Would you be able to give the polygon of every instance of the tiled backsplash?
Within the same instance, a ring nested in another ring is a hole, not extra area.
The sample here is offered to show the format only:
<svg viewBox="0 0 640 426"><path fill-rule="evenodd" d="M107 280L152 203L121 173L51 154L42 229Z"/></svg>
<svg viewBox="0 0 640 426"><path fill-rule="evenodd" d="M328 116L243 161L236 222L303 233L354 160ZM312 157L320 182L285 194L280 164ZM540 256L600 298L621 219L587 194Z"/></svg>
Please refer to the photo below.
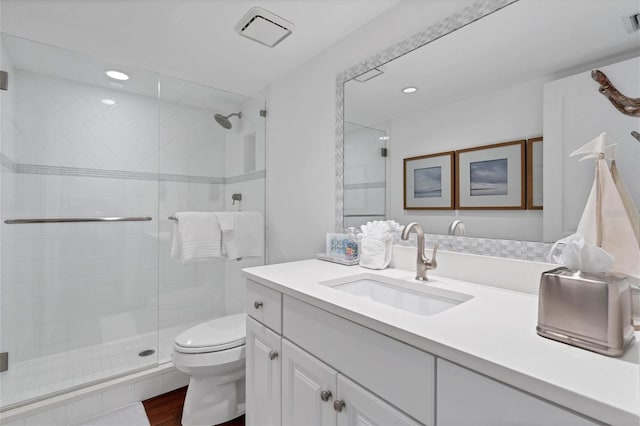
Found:
<svg viewBox="0 0 640 426"><path fill-rule="evenodd" d="M543 262L547 262L546 256L551 248L553 244L541 242L480 238L474 237L442 235L428 234L426 237L428 247L432 247L434 241L440 241L440 249L456 252L517 259Z"/></svg>
<svg viewBox="0 0 640 426"><path fill-rule="evenodd" d="M481 238L455 235L425 234L425 247L430 250L434 247L435 241L439 242L439 249L447 251L472 254L499 257L540 262L548 262L546 257L553 245L552 243L512 240ZM411 234L412 238L410 242L405 241L395 238L394 243L401 245L415 245L415 234Z"/></svg>

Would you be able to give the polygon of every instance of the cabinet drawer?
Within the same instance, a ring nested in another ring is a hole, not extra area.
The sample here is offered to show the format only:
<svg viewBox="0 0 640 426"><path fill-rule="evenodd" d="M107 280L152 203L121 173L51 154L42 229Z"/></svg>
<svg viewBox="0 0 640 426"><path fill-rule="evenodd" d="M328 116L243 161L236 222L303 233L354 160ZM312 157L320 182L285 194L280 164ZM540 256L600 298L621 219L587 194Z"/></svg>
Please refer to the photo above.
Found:
<svg viewBox="0 0 640 426"><path fill-rule="evenodd" d="M434 386L435 362L434 357L424 352L291 297L285 295L283 299L283 322L284 336L337 370L427 426L434 424Z"/></svg>
<svg viewBox="0 0 640 426"><path fill-rule="evenodd" d="M581 425L597 425L591 421L551 404L494 380L453 364L442 359L438 359L437 366L438 371L437 386L438 401L437 416L438 425L447 426L463 425L492 426L522 424L557 426L562 425L576 426Z"/></svg>
<svg viewBox="0 0 640 426"><path fill-rule="evenodd" d="M246 312L252 317L276 332L282 334L282 294L279 292L247 279L247 301Z"/></svg>

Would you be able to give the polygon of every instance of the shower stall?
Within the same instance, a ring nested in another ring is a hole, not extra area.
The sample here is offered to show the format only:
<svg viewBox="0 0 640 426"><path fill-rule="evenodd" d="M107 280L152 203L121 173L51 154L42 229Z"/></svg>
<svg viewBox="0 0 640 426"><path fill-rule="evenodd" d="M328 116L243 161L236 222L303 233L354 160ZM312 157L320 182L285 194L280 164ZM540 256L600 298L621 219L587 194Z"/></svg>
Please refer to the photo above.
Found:
<svg viewBox="0 0 640 426"><path fill-rule="evenodd" d="M0 361L7 360L7 370L0 372L0 411L158 366L169 361L175 336L186 328L210 319L243 311L244 283L239 270L264 263L264 256L231 261L223 257L186 265L171 257L173 221L168 218L181 211L256 211L265 214L265 101L94 58L86 55L2 34L0 69L8 73L7 90L0 90L1 125L0 228Z"/></svg>

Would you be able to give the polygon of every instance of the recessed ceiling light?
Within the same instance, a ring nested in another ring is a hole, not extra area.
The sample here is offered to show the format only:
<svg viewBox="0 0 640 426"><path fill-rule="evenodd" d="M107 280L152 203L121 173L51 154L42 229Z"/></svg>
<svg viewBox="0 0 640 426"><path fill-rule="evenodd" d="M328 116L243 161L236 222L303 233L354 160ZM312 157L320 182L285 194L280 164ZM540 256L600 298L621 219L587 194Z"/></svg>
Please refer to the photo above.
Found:
<svg viewBox="0 0 640 426"><path fill-rule="evenodd" d="M124 81L129 79L128 75L120 71L114 70L109 70L104 73L109 77L116 80L120 80Z"/></svg>
<svg viewBox="0 0 640 426"><path fill-rule="evenodd" d="M102 99L101 102L106 105L111 106L115 105L116 103L117 102L113 99L105 98L107 99Z"/></svg>
<svg viewBox="0 0 640 426"><path fill-rule="evenodd" d="M415 87L406 87L402 89L402 92L407 94L416 92L418 89Z"/></svg>
<svg viewBox="0 0 640 426"><path fill-rule="evenodd" d="M379 140L388 140L391 138L388 136L381 136L380 135Z"/></svg>

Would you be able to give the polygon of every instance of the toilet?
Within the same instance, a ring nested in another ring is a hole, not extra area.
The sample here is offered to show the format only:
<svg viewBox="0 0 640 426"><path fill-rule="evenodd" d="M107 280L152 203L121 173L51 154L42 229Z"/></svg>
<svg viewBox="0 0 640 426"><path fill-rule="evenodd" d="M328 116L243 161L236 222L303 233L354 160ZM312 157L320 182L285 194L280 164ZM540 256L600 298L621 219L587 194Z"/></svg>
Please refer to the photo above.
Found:
<svg viewBox="0 0 640 426"><path fill-rule="evenodd" d="M173 363L178 370L189 375L190 380L185 400L182 417L182 426L215 425L226 422L243 414L245 410L245 356L246 314L242 313L218 318L195 326L178 335L175 340L172 356Z"/></svg>

